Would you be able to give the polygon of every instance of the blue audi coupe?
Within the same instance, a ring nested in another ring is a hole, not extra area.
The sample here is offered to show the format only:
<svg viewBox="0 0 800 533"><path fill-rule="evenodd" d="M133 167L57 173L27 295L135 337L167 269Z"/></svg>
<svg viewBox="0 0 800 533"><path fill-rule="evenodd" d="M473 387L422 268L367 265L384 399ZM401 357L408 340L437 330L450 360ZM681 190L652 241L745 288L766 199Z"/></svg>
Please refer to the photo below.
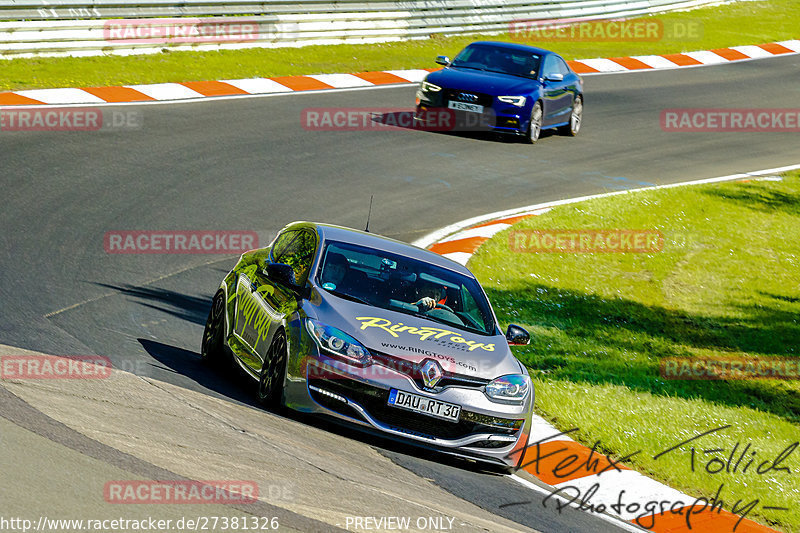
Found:
<svg viewBox="0 0 800 533"><path fill-rule="evenodd" d="M415 119L424 126L433 118L440 130L444 114L454 117L455 130L486 130L522 136L530 143L535 143L543 130L556 129L563 135L574 136L580 131L583 111L583 84L581 79L557 53L517 43L480 41L468 45L452 60L445 56L438 56L435 61L445 67L428 75L421 83L416 96Z"/></svg>

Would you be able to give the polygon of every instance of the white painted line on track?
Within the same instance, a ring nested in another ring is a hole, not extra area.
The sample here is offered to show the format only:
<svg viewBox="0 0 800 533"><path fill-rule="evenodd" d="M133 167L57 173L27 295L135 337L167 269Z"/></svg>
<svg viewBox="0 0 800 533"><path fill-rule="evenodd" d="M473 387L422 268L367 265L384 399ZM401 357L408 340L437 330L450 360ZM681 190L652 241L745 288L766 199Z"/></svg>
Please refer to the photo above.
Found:
<svg viewBox="0 0 800 533"><path fill-rule="evenodd" d="M387 70L382 72L389 73L412 82L420 82L431 72L421 69L411 69L407 70Z"/></svg>
<svg viewBox="0 0 800 533"><path fill-rule="evenodd" d="M592 59L583 59L578 61L584 64L603 73L612 72L625 71L629 70L619 64L607 58L596 58Z"/></svg>
<svg viewBox="0 0 800 533"><path fill-rule="evenodd" d="M256 95L278 93L293 92L292 89L270 79L266 78L251 78L249 79L219 80L246 92Z"/></svg>
<svg viewBox="0 0 800 533"><path fill-rule="evenodd" d="M668 69L681 68L677 64L671 61L664 57L657 55L644 55L642 56L631 56L632 58L642 62L656 69Z"/></svg>
<svg viewBox="0 0 800 533"><path fill-rule="evenodd" d="M792 40L780 41L776 43L785 47L795 52L800 53L800 40L796 39Z"/></svg>
<svg viewBox="0 0 800 533"><path fill-rule="evenodd" d="M157 100L165 100L169 101L186 99L191 98L206 98L205 96L189 88L177 83L162 83L160 84L134 85L128 85L127 87L138 91L148 96Z"/></svg>
<svg viewBox="0 0 800 533"><path fill-rule="evenodd" d="M104 102L97 105L109 106L166 105L205 103L226 100L273 97L330 94L341 92L387 89L393 89L418 86L418 83L399 83L397 84L375 85L367 87L359 87L324 89L301 91L293 91L288 88L284 91L260 94L230 95L209 97L202 96L176 100L161 100L118 102ZM25 105L14 105L0 106L0 109L27 109L48 107L48 104L27 104ZM85 104L63 104L58 107L74 107L85 106ZM127 86L131 88L142 91L135 86ZM228 84L235 85L229 81L221 80Z"/></svg>
<svg viewBox="0 0 800 533"><path fill-rule="evenodd" d="M704 64L705 65L711 65L718 64L727 63L730 61L723 57L713 52L709 51L697 51L693 52L687 52L683 54Z"/></svg>
<svg viewBox="0 0 800 533"><path fill-rule="evenodd" d="M475 237L484 237L489 238L493 236L497 233L511 226L511 224L499 223L487 226L483 226L466 230L457 234L452 235L439 241L441 243L453 240Z"/></svg>
<svg viewBox="0 0 800 533"><path fill-rule="evenodd" d="M103 104L107 103L104 100L81 89L75 88L57 88L53 89L39 89L15 91L17 94L43 102L48 105L57 104L94 104L96 103Z"/></svg>
<svg viewBox="0 0 800 533"><path fill-rule="evenodd" d="M772 57L774 55L761 48L754 45L745 45L741 46L734 46L730 47L731 49L739 52L753 59Z"/></svg>
<svg viewBox="0 0 800 533"><path fill-rule="evenodd" d="M530 434L531 438L535 443L538 440L542 442L569 441L574 443L574 439L563 433L557 430L548 422L542 417L534 413L532 416L531 430Z"/></svg>
<svg viewBox="0 0 800 533"><path fill-rule="evenodd" d="M465 266L468 260L472 257L473 253L461 252L453 252L449 253L442 254L442 256L452 260L460 264Z"/></svg>
<svg viewBox="0 0 800 533"><path fill-rule="evenodd" d="M691 185L696 185L744 179L770 174L775 174L792 170L800 169L800 164L717 177L646 187L616 191L548 202L486 214L474 217L452 224L428 234L412 243L414 245L421 248L425 248L455 233L475 225L493 220L526 214L557 206L570 204L592 199L627 194L642 191L668 188Z"/></svg>
<svg viewBox="0 0 800 533"><path fill-rule="evenodd" d="M366 87L373 86L374 84L351 74L318 74L316 75L306 75L309 77L336 88L359 87Z"/></svg>

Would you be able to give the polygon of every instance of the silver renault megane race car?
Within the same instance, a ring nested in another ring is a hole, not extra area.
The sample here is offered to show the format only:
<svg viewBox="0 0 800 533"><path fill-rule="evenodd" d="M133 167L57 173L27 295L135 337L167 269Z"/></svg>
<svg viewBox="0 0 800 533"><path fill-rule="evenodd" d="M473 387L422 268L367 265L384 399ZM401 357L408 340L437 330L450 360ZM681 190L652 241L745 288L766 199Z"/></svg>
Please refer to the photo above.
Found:
<svg viewBox="0 0 800 533"><path fill-rule="evenodd" d="M231 356L258 384L258 398L265 404L334 417L389 436L451 454L512 469L518 467L529 438L534 391L526 368L512 354L508 344L528 344L530 336L522 327L511 325L502 333L484 291L467 268L434 253L375 234L325 224L298 222L286 226L268 247L244 253L216 291L204 331L201 354L205 361L218 362Z"/></svg>

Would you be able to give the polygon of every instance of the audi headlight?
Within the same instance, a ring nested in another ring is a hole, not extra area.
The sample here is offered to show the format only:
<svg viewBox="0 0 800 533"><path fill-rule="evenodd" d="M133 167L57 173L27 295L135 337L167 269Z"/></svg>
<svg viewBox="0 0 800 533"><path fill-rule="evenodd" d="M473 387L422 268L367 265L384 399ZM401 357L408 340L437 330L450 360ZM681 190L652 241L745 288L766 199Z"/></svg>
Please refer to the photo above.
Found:
<svg viewBox="0 0 800 533"><path fill-rule="evenodd" d="M423 80L421 84L421 90L424 92L437 92L441 90L441 87Z"/></svg>
<svg viewBox="0 0 800 533"><path fill-rule="evenodd" d="M497 378L485 386L486 394L492 399L504 402L511 402L518 403L522 401L529 389L529 380L527 376L519 374L513 374Z"/></svg>
<svg viewBox="0 0 800 533"><path fill-rule="evenodd" d="M511 104L517 107L524 107L526 100L526 96L498 96L498 100L505 103Z"/></svg>
<svg viewBox="0 0 800 533"><path fill-rule="evenodd" d="M315 320L307 318L306 323L307 329L321 350L342 359L351 364L362 366L366 366L371 364L371 355L369 351L355 339L338 329L327 325Z"/></svg>

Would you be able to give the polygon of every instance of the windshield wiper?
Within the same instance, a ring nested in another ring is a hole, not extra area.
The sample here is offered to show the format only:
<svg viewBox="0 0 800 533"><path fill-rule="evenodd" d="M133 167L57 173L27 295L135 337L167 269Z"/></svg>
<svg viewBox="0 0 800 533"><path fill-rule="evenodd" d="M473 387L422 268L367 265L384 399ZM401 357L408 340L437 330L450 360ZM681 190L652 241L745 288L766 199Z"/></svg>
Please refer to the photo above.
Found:
<svg viewBox="0 0 800 533"><path fill-rule="evenodd" d="M336 291L328 291L341 298L371 306L372 304L363 299L349 294L343 293Z"/></svg>

